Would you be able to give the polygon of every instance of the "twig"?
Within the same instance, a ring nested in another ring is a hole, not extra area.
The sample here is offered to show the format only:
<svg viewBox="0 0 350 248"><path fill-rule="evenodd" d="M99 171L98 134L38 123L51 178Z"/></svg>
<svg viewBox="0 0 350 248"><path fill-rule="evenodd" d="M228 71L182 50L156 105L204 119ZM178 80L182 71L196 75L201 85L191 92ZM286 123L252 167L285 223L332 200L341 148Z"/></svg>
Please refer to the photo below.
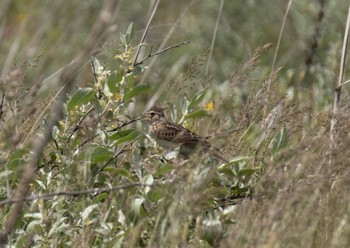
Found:
<svg viewBox="0 0 350 248"><path fill-rule="evenodd" d="M124 149L135 141L139 136L136 137L136 138L124 145L122 149L120 149L120 151L111 158L99 169L98 169L94 175L95 176L99 173L104 170L104 169L111 161L115 159L120 155L126 151Z"/></svg>
<svg viewBox="0 0 350 248"><path fill-rule="evenodd" d="M93 74L95 81L95 83L98 83L98 80L95 66L93 62L93 60L91 60L90 63L92 68ZM101 89L99 88L98 89L97 99L98 97L99 101L102 97L102 93L103 94Z"/></svg>
<svg viewBox="0 0 350 248"><path fill-rule="evenodd" d="M67 139L67 143L69 143L71 138L74 134L79 129L81 124L86 117L93 111L94 107L91 107L84 116L83 115L75 126L70 135L69 135Z"/></svg>
<svg viewBox="0 0 350 248"><path fill-rule="evenodd" d="M42 112L41 110L41 113L36 119L30 130L27 134L23 142L23 144L25 144L27 140L30 136L35 130L35 129L38 125L38 123L47 111L51 106L51 105L61 93L62 89L63 91L64 86L62 86L50 101L46 106ZM68 70L68 67L64 68L67 70Z"/></svg>
<svg viewBox="0 0 350 248"><path fill-rule="evenodd" d="M350 80L346 80L346 81L337 86L337 88L339 88L349 83L350 83Z"/></svg>
<svg viewBox="0 0 350 248"><path fill-rule="evenodd" d="M331 120L330 129L330 147L332 151L335 146L336 144L337 125L338 121L337 119L339 117L337 116L339 111L340 105L341 87L343 83L345 64L346 55L350 24L350 5L349 5L346 25L344 33L342 52L340 64L340 68L338 80L338 87L336 87L335 92L333 107ZM331 160L330 163L332 162Z"/></svg>
<svg viewBox="0 0 350 248"><path fill-rule="evenodd" d="M166 35L162 40L162 42L159 47L159 49L162 49L166 45L169 40L171 36L178 26L178 25L185 15L186 16L188 13L188 11L193 4L199 2L195 0L191 0L187 5L185 9L183 9L181 14L177 19L171 26ZM151 60L151 61L148 65L148 70L145 71L142 78L140 82L141 83L145 82L146 79L147 81L148 75L154 70L150 69L155 65L156 59L157 57ZM149 102L152 103L153 103L157 100L158 96L159 98L158 93L156 93ZM161 90L161 89L162 88L158 89Z"/></svg>
<svg viewBox="0 0 350 248"><path fill-rule="evenodd" d="M271 68L270 77L268 81L266 82L268 83L267 88L267 93L268 93L266 101L268 101L269 96L272 82L273 75L275 72L275 66L280 45L283 33L284 32L286 23L287 17L289 13L291 5L293 1L294 0L289 0L286 11L284 15L284 16L278 39L275 51ZM267 104L265 104L263 111L263 116L266 116L267 112Z"/></svg>
<svg viewBox="0 0 350 248"><path fill-rule="evenodd" d="M158 1L156 2L150 17L147 24L144 32L141 39L139 44L143 44L146 37L152 20L155 14L159 4L160 0L156 0ZM133 65L136 66L138 56L140 52L141 48L141 46L138 46L137 51L134 58Z"/></svg>
<svg viewBox="0 0 350 248"><path fill-rule="evenodd" d="M93 60L91 60L90 63L92 68L93 74L95 81L96 84L98 81L96 72L96 68L95 68Z"/></svg>
<svg viewBox="0 0 350 248"><path fill-rule="evenodd" d="M281 41L285 26L287 18L291 5L293 1L294 0L289 0L286 11L284 15L283 21L282 24L279 35L273 60L271 68L271 72L270 75L272 76L275 71L275 66L280 45Z"/></svg>
<svg viewBox="0 0 350 248"><path fill-rule="evenodd" d="M94 195L106 192L110 192L120 190L126 189L134 187L143 186L151 187L155 185L154 184L150 185L149 184L137 183L132 183L130 184L116 186L108 188L97 188L93 189L81 190L66 192L65 191L45 194L28 196L21 199L8 198L8 199L1 201L0 202L0 206L4 206L3 205L16 203L22 201L22 202L33 201L39 199L48 200L53 198L57 196L64 196L75 197L83 195L91 194Z"/></svg>
<svg viewBox="0 0 350 248"><path fill-rule="evenodd" d="M213 35L211 44L210 49L210 50L206 67L205 74L205 80L207 80L208 72L209 72L209 68L213 51L214 46L217 34L219 22L221 15L223 7L225 0L221 0L221 2L217 18L214 30L214 34Z"/></svg>
<svg viewBox="0 0 350 248"><path fill-rule="evenodd" d="M57 142L55 138L53 136L51 131L51 137L53 140L57 150L59 150L59 147ZM44 122L48 129L48 127L49 127L46 119L44 119Z"/></svg>
<svg viewBox="0 0 350 248"><path fill-rule="evenodd" d="M2 96L0 108L0 120L1 120L5 121L4 120L2 117L3 113L4 101L5 96L5 92L3 90L2 94L3 92Z"/></svg>
<svg viewBox="0 0 350 248"><path fill-rule="evenodd" d="M239 127L237 128L223 132L214 134L213 135L205 136L206 139L210 138L224 135L238 131L244 127Z"/></svg>
<svg viewBox="0 0 350 248"><path fill-rule="evenodd" d="M140 61L136 63L135 63L134 67L135 66L142 64L143 64L143 62L152 57L158 55L171 49L179 47L190 42L188 39L187 41L185 41L175 45L167 47L158 51L154 53L151 53L152 49L152 46L150 51L148 55L149 56L147 56L143 59Z"/></svg>
<svg viewBox="0 0 350 248"><path fill-rule="evenodd" d="M119 126L113 129L109 130L106 131L108 132L113 132L118 130L132 123L142 119L143 118L139 118L137 119L136 119L126 122ZM79 145L78 149L82 148L83 146L95 138L99 136L99 134L97 134L89 138L84 141Z"/></svg>
<svg viewBox="0 0 350 248"><path fill-rule="evenodd" d="M107 132L113 132L118 130L121 129L121 128L126 126L130 124L140 120L144 118L138 118L127 122L125 122L119 126L110 130L107 130Z"/></svg>
<svg viewBox="0 0 350 248"><path fill-rule="evenodd" d="M99 136L99 134L95 134L95 135L89 138L84 141L79 145L78 149L82 148L84 145L91 141L95 138Z"/></svg>

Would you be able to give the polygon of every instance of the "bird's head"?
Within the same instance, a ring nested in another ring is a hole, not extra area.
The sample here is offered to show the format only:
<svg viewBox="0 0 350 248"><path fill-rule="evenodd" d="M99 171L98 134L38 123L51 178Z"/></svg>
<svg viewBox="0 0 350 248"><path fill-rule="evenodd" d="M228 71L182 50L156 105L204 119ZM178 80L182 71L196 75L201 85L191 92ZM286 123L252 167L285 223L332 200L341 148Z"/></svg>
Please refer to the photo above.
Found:
<svg viewBox="0 0 350 248"><path fill-rule="evenodd" d="M152 123L159 120L163 118L165 118L164 113L165 112L163 112L166 108L159 106L156 105L156 106L151 107L149 110L144 113L145 119L151 123Z"/></svg>

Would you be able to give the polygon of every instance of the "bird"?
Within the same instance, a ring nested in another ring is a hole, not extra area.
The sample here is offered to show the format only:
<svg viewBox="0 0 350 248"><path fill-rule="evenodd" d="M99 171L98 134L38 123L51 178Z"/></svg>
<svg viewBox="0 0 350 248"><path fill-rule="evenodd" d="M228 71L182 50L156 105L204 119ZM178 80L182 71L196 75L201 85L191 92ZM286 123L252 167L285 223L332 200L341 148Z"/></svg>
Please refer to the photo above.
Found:
<svg viewBox="0 0 350 248"><path fill-rule="evenodd" d="M187 157L192 153L199 151L209 154L212 157L225 163L228 162L220 152L219 150L214 147L207 141L208 137L203 137L189 130L180 124L174 123L166 119L164 112L165 108L156 104L144 113L145 118L149 125L149 132L152 138L162 147L168 149L174 149L180 146L179 153Z"/></svg>

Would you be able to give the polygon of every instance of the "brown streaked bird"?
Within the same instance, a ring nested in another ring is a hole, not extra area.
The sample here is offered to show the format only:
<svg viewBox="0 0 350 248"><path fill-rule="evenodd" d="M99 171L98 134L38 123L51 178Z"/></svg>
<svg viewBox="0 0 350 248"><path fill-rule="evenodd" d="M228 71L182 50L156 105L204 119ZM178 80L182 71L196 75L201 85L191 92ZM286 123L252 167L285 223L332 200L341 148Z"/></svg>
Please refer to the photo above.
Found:
<svg viewBox="0 0 350 248"><path fill-rule="evenodd" d="M165 117L164 112L165 108L158 106L154 106L144 113L144 114L149 124L149 130L150 134L157 142L161 146L165 148L169 148L173 149L180 146L180 153L187 156L197 150L208 154L213 157L226 163L228 162L219 151L210 144L205 137L201 137L201 136L187 129L181 125L168 121Z"/></svg>

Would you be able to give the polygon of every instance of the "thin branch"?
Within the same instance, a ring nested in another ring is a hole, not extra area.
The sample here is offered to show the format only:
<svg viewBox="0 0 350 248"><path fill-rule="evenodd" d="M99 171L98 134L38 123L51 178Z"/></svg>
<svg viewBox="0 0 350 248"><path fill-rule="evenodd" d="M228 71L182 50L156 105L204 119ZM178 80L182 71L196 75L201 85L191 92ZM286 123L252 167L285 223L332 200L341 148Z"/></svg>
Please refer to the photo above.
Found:
<svg viewBox="0 0 350 248"><path fill-rule="evenodd" d="M144 32L141 39L139 44L143 44L146 37L152 20L157 10L160 0L156 0L158 1L156 2L150 17L147 24ZM137 59L141 49L141 46L138 46L137 51L134 58L133 65L135 66L137 62Z"/></svg>
<svg viewBox="0 0 350 248"><path fill-rule="evenodd" d="M76 132L77 132L80 127L81 124L86 117L93 111L94 107L91 107L84 116L83 115L75 126L71 133L68 137L67 139L67 143L69 143L71 138L74 134Z"/></svg>
<svg viewBox="0 0 350 248"><path fill-rule="evenodd" d="M113 129L109 130L106 131L108 132L113 132L118 130L132 123L142 119L143 118L139 118L137 119L136 119L126 122L119 126ZM78 149L82 148L84 145L91 141L95 138L99 136L99 134L97 134L89 138L84 141L79 145Z"/></svg>
<svg viewBox="0 0 350 248"><path fill-rule="evenodd" d="M207 79L208 73L212 55L215 42L217 34L218 28L219 23L222 12L223 7L225 0L221 0L221 2L217 18L214 30L214 34L213 35L211 44L210 49L209 55L205 72L206 81Z"/></svg>
<svg viewBox="0 0 350 248"><path fill-rule="evenodd" d="M3 117L2 116L4 112L3 113L4 101L5 97L5 93L3 90L2 94L3 92L2 96L0 108L0 121L3 120L4 121Z"/></svg>
<svg viewBox="0 0 350 248"><path fill-rule="evenodd" d="M244 126L240 127L226 131L219 133L214 134L207 136L204 137L207 139L214 137L221 136L231 133L238 131L243 128L243 127Z"/></svg>
<svg viewBox="0 0 350 248"><path fill-rule="evenodd" d="M337 86L337 88L339 88L349 83L350 83L350 80L346 80L346 81Z"/></svg>
<svg viewBox="0 0 350 248"><path fill-rule="evenodd" d="M139 136L138 136L131 141L124 145L122 149L120 149L120 151L111 158L99 169L98 169L94 175L95 176L99 173L104 170L104 169L109 163L115 159L120 155L126 151L124 149L135 141Z"/></svg>
<svg viewBox="0 0 350 248"><path fill-rule="evenodd" d="M50 101L50 102L46 104L46 106L42 112L41 110L41 113L36 119L32 127L27 134L24 140L23 139L23 144L25 144L27 140L30 136L35 130L35 129L38 125L38 123L51 106L51 105L61 93L62 89L63 91L64 86L63 85L53 97ZM43 81L41 80L40 80L41 82Z"/></svg>
<svg viewBox="0 0 350 248"><path fill-rule="evenodd" d="M284 15L284 16L282 24L279 35L273 60L271 68L271 77L275 70L275 66L280 45L283 33L285 29L285 26L287 18L291 5L293 1L294 0L289 0L286 11Z"/></svg>
<svg viewBox="0 0 350 248"><path fill-rule="evenodd" d="M93 74L95 81L96 84L98 81L97 77L96 70L93 60L91 60L90 63L92 68Z"/></svg>
<svg viewBox="0 0 350 248"><path fill-rule="evenodd" d="M193 4L197 2L196 0L191 0L187 5L185 9L182 10L181 14L177 19L171 26L166 35L162 40L162 42L159 47L159 49L162 49L166 45L170 38L173 33L180 22L182 19L183 21L183 17L187 15L188 11ZM145 71L142 78L140 82L141 83L145 82L146 79L147 81L148 76L153 70L150 69L155 65L156 59L158 57L154 57L148 65L148 70ZM158 97L158 93L156 93L149 102L154 103Z"/></svg>
<svg viewBox="0 0 350 248"><path fill-rule="evenodd" d="M343 42L342 53L340 63L340 68L338 80L338 87L336 87L335 92L333 107L332 114L330 129L330 140L331 149L332 151L335 145L336 139L337 130L336 132L337 124L337 116L339 111L340 105L341 87L343 83L345 64L345 63L347 48L350 24L350 4L349 4L347 20L345 29Z"/></svg>
<svg viewBox="0 0 350 248"><path fill-rule="evenodd" d="M267 82L268 83L267 88L268 95L267 95L266 100L267 102L269 97L272 81L273 76L275 72L275 66L279 49L281 42L282 36L285 29L286 22L293 0L289 0L286 11L284 15L284 16L278 39L275 51L271 68L270 76ZM263 104L265 105L263 111L263 116L266 116L267 112L267 104Z"/></svg>
<svg viewBox="0 0 350 248"><path fill-rule="evenodd" d="M97 170L94 176L95 176L106 168L106 167L111 161L115 159L120 155L126 151L124 150L127 146L133 142L134 141L130 142L123 146L123 148L116 154L105 163L101 168Z"/></svg>
<svg viewBox="0 0 350 248"><path fill-rule="evenodd" d="M99 134L95 134L95 135L89 138L84 141L79 145L78 149L80 149L86 144L94 139L99 136Z"/></svg>
<svg viewBox="0 0 350 248"><path fill-rule="evenodd" d="M59 146L57 141L56 140L53 136L52 131L51 133L51 138L53 139L56 149L59 150ZM49 127L46 119L44 119L44 122L48 129L48 127Z"/></svg>
<svg viewBox="0 0 350 248"><path fill-rule="evenodd" d="M139 118L129 121L125 122L119 126L110 130L107 130L107 132L113 132L118 130L121 129L121 128L126 126L130 124L143 119L144 118Z"/></svg>
<svg viewBox="0 0 350 248"><path fill-rule="evenodd" d="M49 200L55 197L60 196L76 197L78 196L91 194L94 195L102 193L109 192L126 189L140 186L144 186L151 187L155 185L153 183L152 185L141 183L132 183L130 184L116 186L108 188L97 188L84 190L80 190L67 192L66 191L51 193L36 195L28 196L21 199L8 198L8 199L1 201L0 202L0 206L11 204L19 202L24 202L33 201L38 199Z"/></svg>
<svg viewBox="0 0 350 248"><path fill-rule="evenodd" d="M167 47L158 51L154 53L151 53L152 49L152 46L150 51L148 55L148 56L145 57L145 58L138 62L133 65L136 66L142 64L143 64L143 62L152 57L158 55L171 49L179 47L190 42L188 39L187 41L185 41L175 45Z"/></svg>

